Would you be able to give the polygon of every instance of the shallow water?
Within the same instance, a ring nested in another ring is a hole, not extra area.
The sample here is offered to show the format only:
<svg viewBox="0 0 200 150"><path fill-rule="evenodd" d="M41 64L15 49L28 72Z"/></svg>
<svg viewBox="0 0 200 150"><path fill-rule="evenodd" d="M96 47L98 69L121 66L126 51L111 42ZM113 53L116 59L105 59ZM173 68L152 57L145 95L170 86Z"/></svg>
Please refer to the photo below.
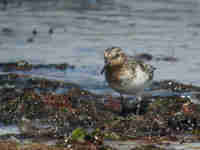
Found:
<svg viewBox="0 0 200 150"><path fill-rule="evenodd" d="M76 66L74 70L58 71L53 70L47 71L34 71L30 74L61 80L72 81L78 83L84 88L97 92L111 92L105 82L104 77L100 75L100 70L103 65L103 52L105 48L112 46L120 46L130 55L141 53L149 53L156 57L159 56L172 56L178 58L177 62L158 61L154 60L150 62L157 68L155 75L155 80L173 79L187 83L191 83L196 85L200 85L199 75L200 71L199 67L200 63L200 51L198 50L200 46L200 38L199 34L200 30L200 21L199 19L200 9L199 1L193 0L156 0L152 1L144 0L128 0L124 1L116 0L61 0L55 1L51 0L35 1L16 0L10 2L6 5L0 4L0 62L6 62L24 59L32 63L41 63L45 64L52 63L61 63L66 62ZM37 29L37 36L32 35L32 29ZM48 34L49 28L53 28L53 34ZM2 30L6 28L12 29L9 31ZM26 41L31 37L33 41Z"/></svg>

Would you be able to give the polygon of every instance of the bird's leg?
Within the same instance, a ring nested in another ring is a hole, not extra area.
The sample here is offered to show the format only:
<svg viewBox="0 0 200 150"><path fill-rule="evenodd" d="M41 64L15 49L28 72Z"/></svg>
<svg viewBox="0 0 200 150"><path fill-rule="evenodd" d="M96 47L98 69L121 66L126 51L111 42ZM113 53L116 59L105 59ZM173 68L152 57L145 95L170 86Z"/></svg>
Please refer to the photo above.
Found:
<svg viewBox="0 0 200 150"><path fill-rule="evenodd" d="M124 98L122 94L120 92L120 100L122 111L121 109L122 114L124 110Z"/></svg>
<svg viewBox="0 0 200 150"><path fill-rule="evenodd" d="M138 101L137 107L136 110L136 115L139 115L140 111L142 98L141 95L137 95L139 96L136 96L136 98Z"/></svg>
<svg viewBox="0 0 200 150"><path fill-rule="evenodd" d="M122 105L124 102L124 98L122 94L120 94L120 99Z"/></svg>

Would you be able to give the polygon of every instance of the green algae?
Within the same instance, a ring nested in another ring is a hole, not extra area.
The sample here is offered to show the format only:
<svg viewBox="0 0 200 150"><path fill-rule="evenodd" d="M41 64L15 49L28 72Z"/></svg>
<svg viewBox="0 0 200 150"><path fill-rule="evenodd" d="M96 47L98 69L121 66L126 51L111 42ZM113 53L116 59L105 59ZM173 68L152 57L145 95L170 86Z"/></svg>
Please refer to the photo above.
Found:
<svg viewBox="0 0 200 150"><path fill-rule="evenodd" d="M85 137L88 136L86 131L82 128L76 128L76 129L72 131L71 139L79 142L84 142L85 141Z"/></svg>

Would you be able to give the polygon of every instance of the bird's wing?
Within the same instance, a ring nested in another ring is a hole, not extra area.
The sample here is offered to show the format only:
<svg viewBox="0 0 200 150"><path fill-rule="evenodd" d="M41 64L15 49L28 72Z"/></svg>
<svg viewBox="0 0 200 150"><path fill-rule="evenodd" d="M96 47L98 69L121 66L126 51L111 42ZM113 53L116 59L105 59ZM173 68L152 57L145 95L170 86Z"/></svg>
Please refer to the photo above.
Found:
<svg viewBox="0 0 200 150"><path fill-rule="evenodd" d="M153 73L156 68L149 64L146 64L143 60L139 59L135 59L135 57L133 56L129 56L128 59L128 61L127 61L129 65L130 63L130 67L134 70L136 69L134 68L138 65L140 65L140 66L143 70L143 71L153 74Z"/></svg>

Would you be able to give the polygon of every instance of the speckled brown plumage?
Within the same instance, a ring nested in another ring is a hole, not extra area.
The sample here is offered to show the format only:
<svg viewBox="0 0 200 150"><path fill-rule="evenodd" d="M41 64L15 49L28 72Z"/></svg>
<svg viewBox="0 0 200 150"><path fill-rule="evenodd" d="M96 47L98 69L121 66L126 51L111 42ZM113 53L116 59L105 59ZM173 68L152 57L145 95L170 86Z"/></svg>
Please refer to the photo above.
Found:
<svg viewBox="0 0 200 150"><path fill-rule="evenodd" d="M121 48L117 47L113 47L105 50L104 55L105 64L104 68L102 72L106 71L105 72L105 77L110 87L121 94L136 95L140 94L151 82L153 78L153 73L155 69L151 65L147 64L140 60L136 60L132 57L128 56L123 52Z"/></svg>

